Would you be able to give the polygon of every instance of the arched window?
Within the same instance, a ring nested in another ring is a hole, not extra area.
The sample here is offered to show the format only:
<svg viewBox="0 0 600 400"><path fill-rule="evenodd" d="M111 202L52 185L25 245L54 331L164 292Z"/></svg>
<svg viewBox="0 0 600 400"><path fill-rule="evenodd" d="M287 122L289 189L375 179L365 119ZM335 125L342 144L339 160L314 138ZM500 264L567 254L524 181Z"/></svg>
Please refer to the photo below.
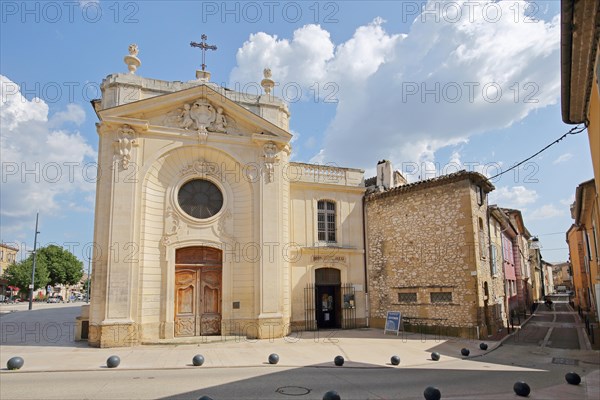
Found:
<svg viewBox="0 0 600 400"><path fill-rule="evenodd" d="M318 203L318 239L319 241L331 243L332 242L336 242L336 207L334 202L324 200L320 200Z"/></svg>

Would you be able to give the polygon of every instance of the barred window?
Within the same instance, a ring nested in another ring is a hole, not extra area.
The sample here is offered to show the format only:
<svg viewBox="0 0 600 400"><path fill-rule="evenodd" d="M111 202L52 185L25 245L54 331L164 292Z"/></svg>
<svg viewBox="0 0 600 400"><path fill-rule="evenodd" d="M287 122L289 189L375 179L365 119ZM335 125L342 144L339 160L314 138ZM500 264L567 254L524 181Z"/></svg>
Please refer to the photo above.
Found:
<svg viewBox="0 0 600 400"><path fill-rule="evenodd" d="M451 303L452 301L452 293L450 292L431 292L430 295L431 303Z"/></svg>
<svg viewBox="0 0 600 400"><path fill-rule="evenodd" d="M318 240L325 242L336 242L336 210L335 203L330 201L320 200L318 203Z"/></svg>
<svg viewBox="0 0 600 400"><path fill-rule="evenodd" d="M398 293L398 302L401 303L416 303L417 301L417 294L418 293L415 292L411 293Z"/></svg>

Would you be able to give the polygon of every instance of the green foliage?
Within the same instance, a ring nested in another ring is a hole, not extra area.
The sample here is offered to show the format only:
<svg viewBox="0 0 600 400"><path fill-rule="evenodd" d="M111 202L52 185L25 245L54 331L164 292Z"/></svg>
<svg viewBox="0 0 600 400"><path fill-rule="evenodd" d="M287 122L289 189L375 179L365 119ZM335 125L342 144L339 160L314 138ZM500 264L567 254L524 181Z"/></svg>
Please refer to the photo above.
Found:
<svg viewBox="0 0 600 400"><path fill-rule="evenodd" d="M18 263L13 263L4 271L3 278L6 279L9 285L18 287L22 293L28 293L28 288L31 281L33 262L33 258L31 255L29 258ZM36 262L35 282L34 283L35 289L44 288L49 281L49 273L45 265Z"/></svg>
<svg viewBox="0 0 600 400"><path fill-rule="evenodd" d="M83 263L75 257L72 253L67 250L55 245L49 245L38 250L37 261L37 265L44 264L48 270L50 282L55 285L57 284L72 285L79 282L83 275Z"/></svg>
<svg viewBox="0 0 600 400"><path fill-rule="evenodd" d="M37 250L36 262L35 289L44 288L49 283L54 285L58 284L71 285L78 283L83 275L83 263L67 250L55 245L50 245ZM20 288L21 291L27 291L31 280L31 276L33 261L33 253L26 260L13 264L6 269L3 276L7 280L9 284Z"/></svg>

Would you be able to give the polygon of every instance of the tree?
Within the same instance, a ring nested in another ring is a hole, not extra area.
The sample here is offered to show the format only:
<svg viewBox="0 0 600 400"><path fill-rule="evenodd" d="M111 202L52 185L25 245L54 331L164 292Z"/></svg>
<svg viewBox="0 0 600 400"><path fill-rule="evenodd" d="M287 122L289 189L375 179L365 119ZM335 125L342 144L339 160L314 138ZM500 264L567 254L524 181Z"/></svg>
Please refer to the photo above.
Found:
<svg viewBox="0 0 600 400"><path fill-rule="evenodd" d="M47 268L49 275L49 279L52 284L72 285L78 283L81 279L83 275L83 263L79 260L72 253L67 250L55 245L49 245L38 250L37 259L37 265L43 264Z"/></svg>
<svg viewBox="0 0 600 400"><path fill-rule="evenodd" d="M31 256L28 258L18 263L13 263L4 271L3 278L6 279L9 285L18 287L21 293L28 293L29 287L31 283L31 279L33 263L33 257ZM37 262L36 259L36 269L34 281L34 285L35 289L44 288L49 281L49 273L45 265Z"/></svg>

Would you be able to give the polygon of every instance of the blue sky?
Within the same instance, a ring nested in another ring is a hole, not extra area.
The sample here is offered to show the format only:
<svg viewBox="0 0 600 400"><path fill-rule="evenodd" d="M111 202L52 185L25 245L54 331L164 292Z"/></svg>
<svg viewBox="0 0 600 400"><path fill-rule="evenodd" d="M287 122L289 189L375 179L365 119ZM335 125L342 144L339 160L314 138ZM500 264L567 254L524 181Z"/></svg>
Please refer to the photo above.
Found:
<svg viewBox="0 0 600 400"><path fill-rule="evenodd" d="M0 241L32 247L36 209L40 209L40 243L56 243L71 248L80 259L93 239L94 165L98 139L93 125L97 120L88 101L99 96L98 87L105 75L127 72L123 59L130 43L138 43L142 64L137 73L145 78L191 81L202 60L199 51L188 46L205 32L219 50L206 55L213 81L237 89L261 81L263 67L270 66L279 85L274 93L290 101L291 129L295 136L292 159L363 168L370 177L378 160L388 158L413 181L456 170L458 166L492 175L531 155L570 129L560 119L559 1L522 2L509 0L498 3L395 1L367 2L238 2L147 1L1 2L0 42L2 179ZM565 139L525 165L518 173L510 172L493 181L497 189L490 199L502 206L522 209L529 232L540 237L544 259L557 262L568 258L564 234L571 223L569 208L577 185L593 176L586 133Z"/></svg>

